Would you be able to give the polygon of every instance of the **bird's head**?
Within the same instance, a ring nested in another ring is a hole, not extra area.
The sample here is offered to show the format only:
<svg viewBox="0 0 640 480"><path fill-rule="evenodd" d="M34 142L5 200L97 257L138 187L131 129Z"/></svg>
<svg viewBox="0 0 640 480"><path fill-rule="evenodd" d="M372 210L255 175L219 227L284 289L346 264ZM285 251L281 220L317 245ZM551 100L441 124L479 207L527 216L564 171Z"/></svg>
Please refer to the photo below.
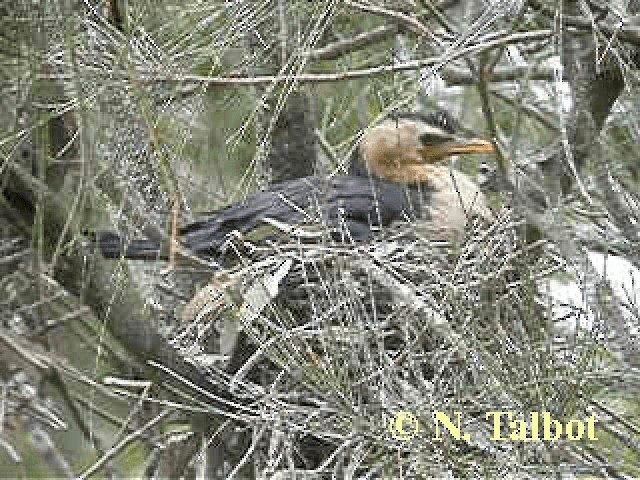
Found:
<svg viewBox="0 0 640 480"><path fill-rule="evenodd" d="M358 147L357 154L352 165L352 173L368 173L389 180L401 183L420 183L428 181L442 161L454 155L465 154L490 153L494 151L494 145L486 140L462 137L456 134L457 123L448 113L440 111L432 114L402 113L391 115L364 135Z"/></svg>

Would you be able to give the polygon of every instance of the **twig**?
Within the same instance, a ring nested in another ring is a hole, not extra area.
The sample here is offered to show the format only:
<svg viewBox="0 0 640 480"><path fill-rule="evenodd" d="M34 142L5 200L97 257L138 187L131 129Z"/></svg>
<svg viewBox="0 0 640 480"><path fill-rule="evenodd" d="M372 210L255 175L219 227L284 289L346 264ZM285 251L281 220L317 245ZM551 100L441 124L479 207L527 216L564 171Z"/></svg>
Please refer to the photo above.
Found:
<svg viewBox="0 0 640 480"><path fill-rule="evenodd" d="M491 72L487 56L483 55L482 63L480 66L480 77L477 88L481 101L482 109L488 129L495 146L499 174L504 177L508 176L509 169L507 164L507 160L503 154L498 142L498 132L490 102L488 90L488 83L485 77L485 72Z"/></svg>
<svg viewBox="0 0 640 480"><path fill-rule="evenodd" d="M355 2L351 0L344 0L345 4L365 12L383 16L401 24L407 29L419 36L426 36L441 46L442 42L428 29L419 21L415 18L409 15L396 11L387 9L377 6Z"/></svg>
<svg viewBox="0 0 640 480"><path fill-rule="evenodd" d="M550 28L532 31L509 34L502 33L497 35L490 34L483 38L477 43L453 52L445 57L440 56L389 65L385 65L357 70L334 73L310 74L302 74L295 76L296 82L332 82L364 78L396 72L413 70L445 64L468 55L475 54L505 45L548 38L555 33ZM248 85L255 85L291 82L292 76L288 75L245 77L225 77L190 75L170 75L159 73L153 73L139 78L140 83L149 84L163 82L170 82L187 83L191 82L202 83L213 86Z"/></svg>
<svg viewBox="0 0 640 480"><path fill-rule="evenodd" d="M592 31L598 29L599 31L608 35L615 35L618 39L633 45L640 46L640 27L632 26L624 26L621 21L618 27L600 23L594 23L590 20L582 17L562 14L562 21L563 25L578 28L578 29ZM543 5L539 0L529 0L529 4L535 9L539 11L543 14L551 18L555 18L555 10Z"/></svg>
<svg viewBox="0 0 640 480"><path fill-rule="evenodd" d="M485 73L484 80L491 83L515 81L524 78L531 80L539 80L550 81L554 79L554 68L547 66L542 66L532 67L528 65L513 66L497 67L493 70ZM450 65L443 68L440 72L440 76L450 85L475 85L479 82L468 70L460 67Z"/></svg>
<svg viewBox="0 0 640 480"><path fill-rule="evenodd" d="M370 31L361 33L349 39L337 41L318 49L310 51L308 54L310 59L315 60L330 60L335 59L351 51L364 47L382 40L389 36L398 32L398 27L395 25L384 25L376 28Z"/></svg>
<svg viewBox="0 0 640 480"><path fill-rule="evenodd" d="M541 111L529 105L522 103L516 105L516 102L511 98L497 91L493 90L489 93L502 101L513 107L521 108L525 113L533 118L550 130L557 132L559 131L559 126L555 123L553 121L548 114Z"/></svg>
<svg viewBox="0 0 640 480"><path fill-rule="evenodd" d="M90 443L96 451L98 455L104 455L104 448L100 439L96 436L92 434L91 429L85 421L85 417L80 410L73 395L70 392L59 371L55 368L50 370L49 379L62 396L76 424L82 433L86 441ZM107 462L106 469L106 477L112 478L120 476L114 472L114 466Z"/></svg>
<svg viewBox="0 0 640 480"><path fill-rule="evenodd" d="M327 140L323 133L319 129L315 129L315 134L323 151L329 158L332 166L338 165L339 161L338 157L335 151Z"/></svg>
<svg viewBox="0 0 640 480"><path fill-rule="evenodd" d="M170 409L166 409L154 418L152 419L140 428L124 438L108 451L95 463L84 472L78 476L78 480L84 480L96 473L110 460L114 457L133 441L140 437L146 432L168 416L174 410Z"/></svg>
<svg viewBox="0 0 640 480"><path fill-rule="evenodd" d="M420 2L425 9L429 10L431 14L435 17L437 22L444 27L447 32L454 35L456 31L455 27L449 19L442 13L438 7L444 9L448 8L445 6L441 6L435 5L429 0L420 0Z"/></svg>

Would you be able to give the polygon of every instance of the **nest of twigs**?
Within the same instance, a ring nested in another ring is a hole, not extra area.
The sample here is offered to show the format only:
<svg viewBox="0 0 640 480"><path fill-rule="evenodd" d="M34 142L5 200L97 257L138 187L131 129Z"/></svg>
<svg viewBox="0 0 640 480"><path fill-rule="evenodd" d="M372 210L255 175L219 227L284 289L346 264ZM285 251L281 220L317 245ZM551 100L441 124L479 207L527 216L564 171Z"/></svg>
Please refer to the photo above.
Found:
<svg viewBox="0 0 640 480"><path fill-rule="evenodd" d="M490 443L491 427L483 415L487 411L527 412L533 405L543 405L561 415L570 414L564 389L556 388L545 369L549 365L569 371L573 368L558 355L539 347L554 337L552 318L536 282L563 265L549 245L518 242L519 223L505 210L490 228L474 226L463 243L456 247L434 244L416 236L410 226L382 232L374 243L308 245L291 236L276 244L251 248L252 260L215 276L186 307L182 325L173 342L196 363L226 374L228 388L261 397L269 417L266 427L299 447L293 463L308 472L327 467L382 474L403 464L405 474L432 476L448 471L469 472L481 465L494 471L519 471L527 464L535 476L556 449L527 443L523 453L511 443ZM434 441L432 411L464 412L466 431L474 432L470 440ZM410 441L397 442L388 432L387 422L397 411L409 411L421 419L425 430ZM265 424L264 416L255 422Z"/></svg>

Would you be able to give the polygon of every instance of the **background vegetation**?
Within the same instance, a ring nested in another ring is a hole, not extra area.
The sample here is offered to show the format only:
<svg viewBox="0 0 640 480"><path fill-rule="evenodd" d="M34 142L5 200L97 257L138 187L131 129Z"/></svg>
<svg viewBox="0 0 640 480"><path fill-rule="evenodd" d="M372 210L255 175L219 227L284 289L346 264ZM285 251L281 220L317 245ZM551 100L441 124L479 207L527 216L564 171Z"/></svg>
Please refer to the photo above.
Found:
<svg viewBox="0 0 640 480"><path fill-rule="evenodd" d="M541 0L263 1L44 0L0 2L0 182L0 447L0 476L7 478L408 478L494 476L640 477L638 369L640 235L638 73L640 30L638 1ZM304 244L294 235L284 235L278 244L235 239L241 260L224 274L209 265L194 269L158 262L105 261L89 250L85 231L116 230L130 237L166 238L174 215L184 223L288 177L343 174L361 133L390 111L450 109L466 132L494 139L498 154L456 166L475 176L489 196L499 219L490 229L471 228L464 243L452 252L415 237L409 224L366 245ZM599 441L491 442L484 411L550 411L559 419L598 417ZM474 440L434 442L429 427L432 410L461 411ZM386 425L397 410L418 414L425 429L409 442L394 441Z"/></svg>

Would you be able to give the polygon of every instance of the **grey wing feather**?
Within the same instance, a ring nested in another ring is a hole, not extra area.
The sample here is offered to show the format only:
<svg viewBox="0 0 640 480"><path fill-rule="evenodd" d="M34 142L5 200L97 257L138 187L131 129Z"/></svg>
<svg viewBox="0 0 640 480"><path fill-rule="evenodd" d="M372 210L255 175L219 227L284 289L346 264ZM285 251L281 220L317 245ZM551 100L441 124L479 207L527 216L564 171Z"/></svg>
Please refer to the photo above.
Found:
<svg viewBox="0 0 640 480"><path fill-rule="evenodd" d="M182 228L180 234L186 247L197 253L215 254L225 240L228 234L236 230L242 233L246 233L264 224L264 218L268 217L283 222L296 225L320 220L330 227L338 227L342 219L350 232L350 237L355 240L365 240L371 237L371 226L385 226L402 217L403 211L407 211L409 206L404 188L399 185L366 177L348 176L337 176L326 180L319 177L307 177L288 181L271 186L269 190L251 194L242 201L222 209L203 220L194 222Z"/></svg>

